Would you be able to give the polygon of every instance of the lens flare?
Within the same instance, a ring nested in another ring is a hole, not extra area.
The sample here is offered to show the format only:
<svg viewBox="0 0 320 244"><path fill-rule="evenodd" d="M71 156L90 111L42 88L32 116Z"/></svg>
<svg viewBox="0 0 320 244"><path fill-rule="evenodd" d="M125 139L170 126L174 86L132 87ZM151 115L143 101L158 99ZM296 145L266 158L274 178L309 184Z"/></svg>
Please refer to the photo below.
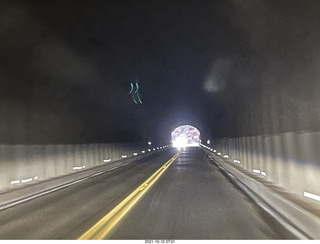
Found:
<svg viewBox="0 0 320 244"><path fill-rule="evenodd" d="M188 125L178 126L171 134L172 144L172 146L177 148L194 147L199 147L200 145L200 131L196 128L192 126Z"/></svg>

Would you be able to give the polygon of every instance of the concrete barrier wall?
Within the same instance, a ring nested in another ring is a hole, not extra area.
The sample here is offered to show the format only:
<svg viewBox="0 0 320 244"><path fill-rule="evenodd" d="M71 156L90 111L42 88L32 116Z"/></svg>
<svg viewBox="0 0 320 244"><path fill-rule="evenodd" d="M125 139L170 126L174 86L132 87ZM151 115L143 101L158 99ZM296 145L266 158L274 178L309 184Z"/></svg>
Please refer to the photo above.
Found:
<svg viewBox="0 0 320 244"><path fill-rule="evenodd" d="M67 145L0 145L0 193L11 189L38 182L44 180L70 174L92 168L93 167L106 164L123 159L150 153L163 149L163 147L158 147L118 143L116 144L89 144Z"/></svg>
<svg viewBox="0 0 320 244"><path fill-rule="evenodd" d="M310 193L320 196L320 132L304 132L298 133L292 132L276 135L254 136L250 137L232 138L226 138L215 140L210 147L214 150L216 154L221 153L220 157L225 158L238 165L250 172L258 174L279 185L285 188L290 192L300 195L304 195L304 191Z"/></svg>
<svg viewBox="0 0 320 244"><path fill-rule="evenodd" d="M320 239L320 218L299 205L284 197L263 183L254 179L246 173L239 171L237 167L232 167L232 164L226 162L227 160L219 157L212 152L211 148L201 145L208 151L205 151L208 157L230 181L237 185L243 191L257 204L271 216L274 218L298 239L306 240L311 239Z"/></svg>

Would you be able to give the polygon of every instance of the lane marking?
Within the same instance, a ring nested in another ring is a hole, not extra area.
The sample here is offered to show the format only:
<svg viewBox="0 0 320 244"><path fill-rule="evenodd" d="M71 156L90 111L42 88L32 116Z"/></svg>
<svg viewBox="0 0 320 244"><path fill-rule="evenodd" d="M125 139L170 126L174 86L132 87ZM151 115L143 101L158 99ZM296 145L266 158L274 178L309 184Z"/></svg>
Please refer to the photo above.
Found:
<svg viewBox="0 0 320 244"><path fill-rule="evenodd" d="M148 186L147 182L144 186L139 189L141 191L142 190L147 186Z"/></svg>
<svg viewBox="0 0 320 244"><path fill-rule="evenodd" d="M119 221L136 203L152 186L158 179L167 169L171 164L180 154L177 153L161 167L150 177L137 188L127 197L119 204L99 221L94 225L86 232L77 239L79 240L102 240Z"/></svg>

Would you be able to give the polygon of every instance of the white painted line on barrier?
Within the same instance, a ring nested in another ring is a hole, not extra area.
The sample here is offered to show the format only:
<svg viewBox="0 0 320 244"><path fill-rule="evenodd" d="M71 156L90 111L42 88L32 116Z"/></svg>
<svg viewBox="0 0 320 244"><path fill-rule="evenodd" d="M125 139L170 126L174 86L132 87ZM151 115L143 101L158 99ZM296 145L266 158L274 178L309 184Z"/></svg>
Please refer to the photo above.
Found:
<svg viewBox="0 0 320 244"><path fill-rule="evenodd" d="M73 169L76 170L85 168L85 165L81 166L74 166Z"/></svg>
<svg viewBox="0 0 320 244"><path fill-rule="evenodd" d="M251 170L255 173L259 173L260 175L260 170L256 169Z"/></svg>
<svg viewBox="0 0 320 244"><path fill-rule="evenodd" d="M307 192L304 192L304 196L310 198L314 199L315 200L320 201L320 196L318 195Z"/></svg>
<svg viewBox="0 0 320 244"><path fill-rule="evenodd" d="M27 178L29 179L25 179L21 180L21 183L25 183L29 182L33 180L33 178Z"/></svg>
<svg viewBox="0 0 320 244"><path fill-rule="evenodd" d="M15 181L11 181L12 186L13 184L17 184L20 183L20 180L13 180Z"/></svg>
<svg viewBox="0 0 320 244"><path fill-rule="evenodd" d="M37 180L38 178L38 176L34 176L36 177L32 177L27 179L18 180L14 180L10 182L12 186L14 184L24 183L31 182L33 180Z"/></svg>

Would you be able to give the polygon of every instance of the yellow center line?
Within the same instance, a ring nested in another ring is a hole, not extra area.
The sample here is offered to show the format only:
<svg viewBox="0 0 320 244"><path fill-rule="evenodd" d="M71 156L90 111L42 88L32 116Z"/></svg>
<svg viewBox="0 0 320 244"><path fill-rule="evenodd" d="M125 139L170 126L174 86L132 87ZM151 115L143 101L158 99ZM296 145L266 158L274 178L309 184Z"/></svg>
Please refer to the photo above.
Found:
<svg viewBox="0 0 320 244"><path fill-rule="evenodd" d="M160 168L150 177L135 190L119 204L111 211L81 236L77 240L100 240L104 238L110 231L119 221L135 204L147 191L158 179L165 171L170 165L179 155L178 152Z"/></svg>
<svg viewBox="0 0 320 244"><path fill-rule="evenodd" d="M142 190L147 186L148 186L147 182L144 186L139 189L141 191Z"/></svg>

